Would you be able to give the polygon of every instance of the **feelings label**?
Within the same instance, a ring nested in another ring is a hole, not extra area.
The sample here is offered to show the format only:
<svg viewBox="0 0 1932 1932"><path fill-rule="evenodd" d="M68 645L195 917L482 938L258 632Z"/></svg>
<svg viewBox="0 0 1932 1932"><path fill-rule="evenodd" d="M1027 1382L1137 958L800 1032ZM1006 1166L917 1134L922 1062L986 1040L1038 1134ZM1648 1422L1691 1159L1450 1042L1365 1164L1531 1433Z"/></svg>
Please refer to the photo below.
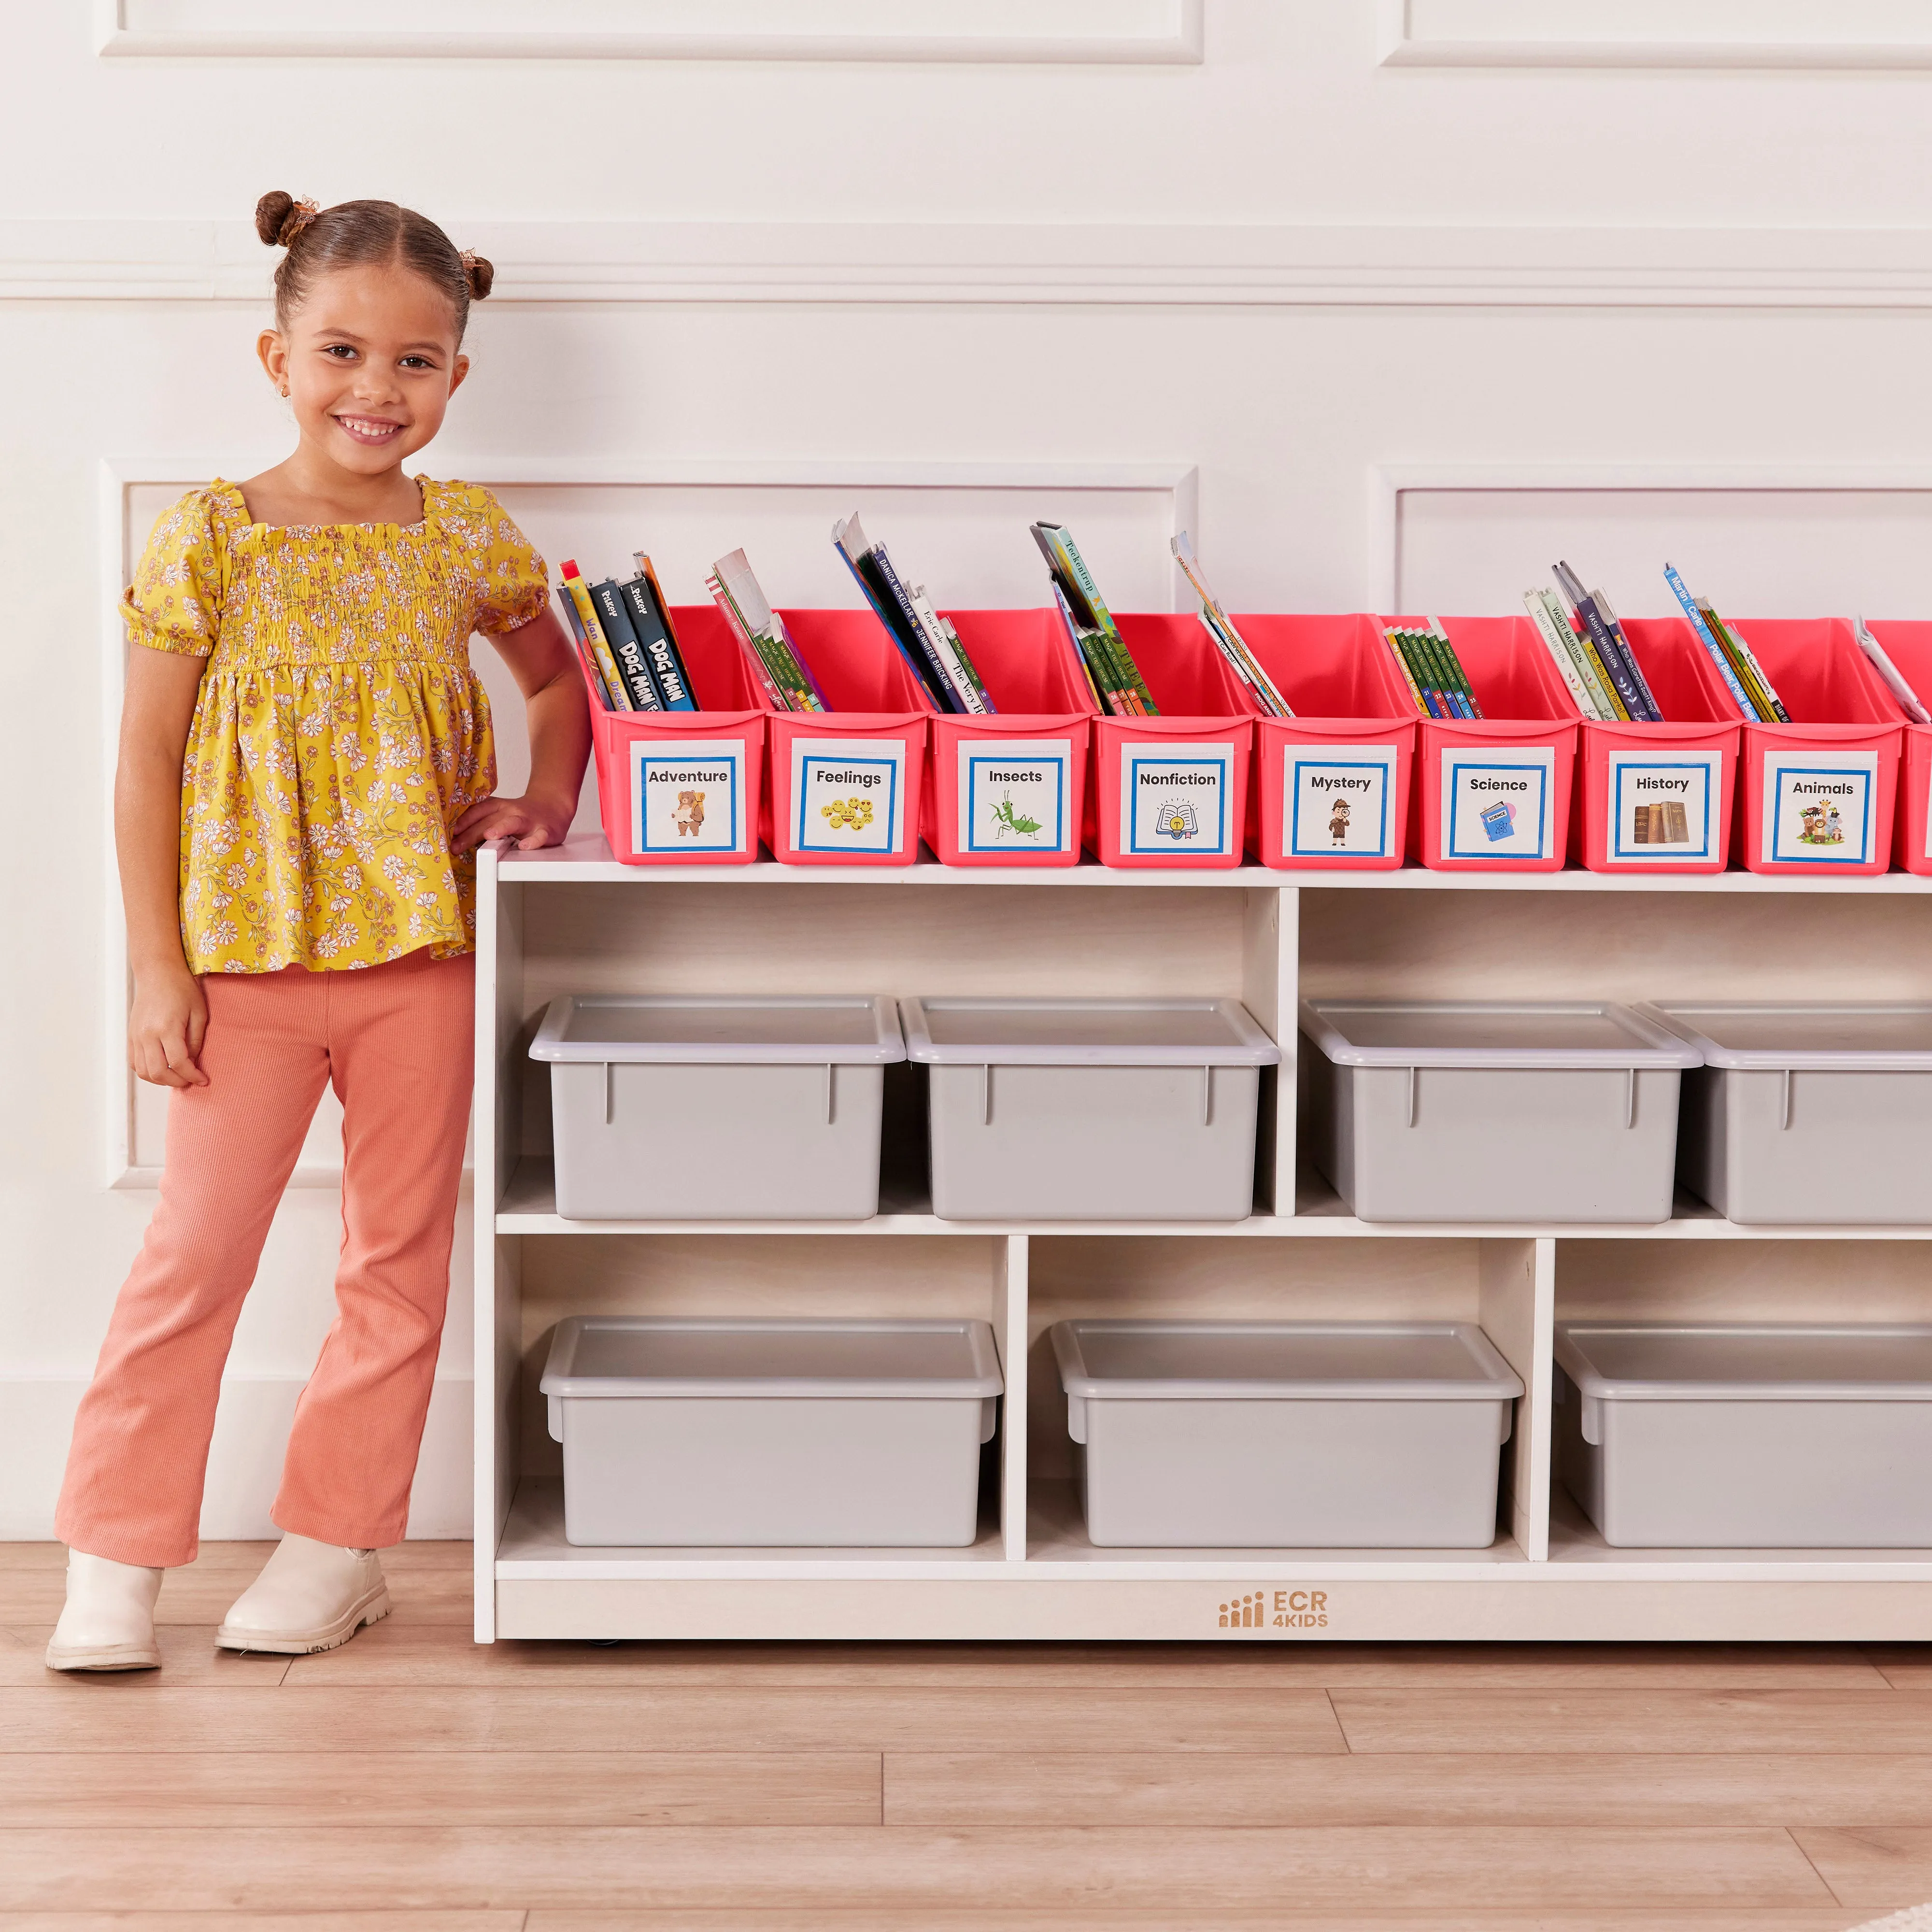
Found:
<svg viewBox="0 0 1932 1932"><path fill-rule="evenodd" d="M1120 826L1123 850L1130 856L1228 856L1239 834L1231 807L1234 749L1231 743L1190 744L1169 753L1124 747L1120 759Z"/></svg>
<svg viewBox="0 0 1932 1932"><path fill-rule="evenodd" d="M1390 746L1290 745L1285 748L1285 808L1282 816L1282 856L1294 858L1330 857L1384 859L1395 856L1400 836L1392 812L1397 750Z"/></svg>
<svg viewBox="0 0 1932 1932"><path fill-rule="evenodd" d="M791 743L792 839L794 850L819 853L896 853L904 844L907 752L904 742L895 740L840 740L800 736Z"/></svg>
<svg viewBox="0 0 1932 1932"><path fill-rule="evenodd" d="M1071 850L1078 837L1071 801L1072 740L1069 739L1002 741L966 738L958 749L958 838L962 850L975 854L1064 853Z"/></svg>
<svg viewBox="0 0 1932 1932"><path fill-rule="evenodd" d="M633 742L629 747L631 836L634 854L655 856L680 852L742 854L752 834L748 821L745 746L740 740L674 738Z"/></svg>
<svg viewBox="0 0 1932 1932"><path fill-rule="evenodd" d="M1552 803L1555 752L1546 747L1475 753L1456 748L1444 748L1441 758L1441 859L1454 860L1546 860L1553 856L1556 833Z"/></svg>

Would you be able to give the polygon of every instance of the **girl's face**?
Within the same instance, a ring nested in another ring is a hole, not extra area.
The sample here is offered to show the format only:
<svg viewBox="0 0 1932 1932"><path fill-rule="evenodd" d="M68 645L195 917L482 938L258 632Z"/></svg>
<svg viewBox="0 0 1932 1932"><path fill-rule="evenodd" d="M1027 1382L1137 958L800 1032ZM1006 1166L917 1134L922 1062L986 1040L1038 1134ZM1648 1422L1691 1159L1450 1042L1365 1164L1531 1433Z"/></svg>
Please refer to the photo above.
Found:
<svg viewBox="0 0 1932 1932"><path fill-rule="evenodd" d="M393 470L438 434L450 398L468 372L468 358L459 353L448 298L422 277L398 266L370 264L345 267L318 279L285 330L264 331L257 351L272 380L291 401L304 446L355 476L372 476Z"/></svg>

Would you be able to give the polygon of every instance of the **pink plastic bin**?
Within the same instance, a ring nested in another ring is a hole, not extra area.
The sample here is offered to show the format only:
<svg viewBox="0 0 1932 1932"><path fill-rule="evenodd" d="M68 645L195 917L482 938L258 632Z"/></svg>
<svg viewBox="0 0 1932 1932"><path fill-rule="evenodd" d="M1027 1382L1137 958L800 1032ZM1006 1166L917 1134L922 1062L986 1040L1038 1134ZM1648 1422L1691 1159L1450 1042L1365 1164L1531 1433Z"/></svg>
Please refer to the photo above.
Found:
<svg viewBox="0 0 1932 1932"><path fill-rule="evenodd" d="M1932 727L1908 721L1903 728L1903 753L1894 836L1894 863L1903 870L1919 874L1932 874ZM1924 704L1932 705L1932 622L1921 621L1872 622L1870 628L1906 682Z"/></svg>
<svg viewBox="0 0 1932 1932"><path fill-rule="evenodd" d="M1465 722L1425 718L1420 723L1417 772L1417 856L1431 869L1553 872L1562 869L1568 855L1580 716L1564 682L1528 618L1446 618L1444 623L1486 718ZM1413 617L1382 619L1378 627L1426 626Z"/></svg>
<svg viewBox="0 0 1932 1932"><path fill-rule="evenodd" d="M765 713L718 611L710 606L678 608L671 615L699 711L644 713L609 711L593 689L590 705L602 822L612 855L622 862L641 866L744 864L757 858L764 800Z"/></svg>
<svg viewBox="0 0 1932 1932"><path fill-rule="evenodd" d="M1417 729L1413 700L1394 664L1374 618L1358 614L1339 616L1235 615L1234 624L1296 714L1290 718L1258 716L1253 790L1259 820L1251 846L1264 864L1280 869L1395 869L1403 865L1410 846L1410 804Z"/></svg>
<svg viewBox="0 0 1932 1932"><path fill-rule="evenodd" d="M1580 854L1586 868L1602 872L1714 873L1726 869L1730 860L1742 722L1737 705L1707 653L1682 619L1624 620L1622 627L1666 722L1583 722L1579 773ZM1684 807L1682 823L1659 825L1648 806L1676 802Z"/></svg>
<svg viewBox="0 0 1932 1932"><path fill-rule="evenodd" d="M998 712L992 716L935 714L931 722L932 753L921 829L934 855L947 865L1052 867L1078 863L1082 844L1092 710L1090 695L1072 660L1064 626L1056 610L948 613Z"/></svg>
<svg viewBox="0 0 1932 1932"><path fill-rule="evenodd" d="M907 866L917 857L919 814L925 788L930 703L922 687L870 610L785 610L784 618L792 638L832 709L824 713L770 712L768 719L772 815L770 842L774 858L788 864Z"/></svg>
<svg viewBox="0 0 1932 1932"><path fill-rule="evenodd" d="M1147 718L1099 716L1094 724L1096 855L1108 866L1158 868L1228 868L1241 864L1246 840L1252 718L1239 682L1192 614L1116 615L1116 621L1160 712Z"/></svg>
<svg viewBox="0 0 1932 1932"><path fill-rule="evenodd" d="M1746 868L1766 874L1868 875L1888 871L1893 859L1894 809L1905 716L1856 646L1849 620L1738 620L1737 625L1793 722L1788 724L1748 723L1744 728L1740 784L1743 792L1742 860Z"/></svg>

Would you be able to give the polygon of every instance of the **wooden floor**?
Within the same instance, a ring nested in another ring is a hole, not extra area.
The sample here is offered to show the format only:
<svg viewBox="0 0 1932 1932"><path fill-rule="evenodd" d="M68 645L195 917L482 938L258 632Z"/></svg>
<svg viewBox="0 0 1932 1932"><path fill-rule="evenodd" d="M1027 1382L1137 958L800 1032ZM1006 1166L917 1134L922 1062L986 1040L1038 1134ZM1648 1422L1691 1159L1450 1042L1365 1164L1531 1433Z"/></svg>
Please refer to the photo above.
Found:
<svg viewBox="0 0 1932 1932"><path fill-rule="evenodd" d="M473 1646L467 1544L412 1544L388 1556L396 1614L340 1651L302 1660L217 1654L211 1631L267 1546L214 1545L164 1588L164 1671L69 1679L45 1672L40 1653L60 1601L62 1552L52 1545L0 1545L0 1931L628 1932L629 1928L889 1932L1279 1927L1336 1932L1839 1932L1932 1898L1932 1648L1767 1647Z"/></svg>

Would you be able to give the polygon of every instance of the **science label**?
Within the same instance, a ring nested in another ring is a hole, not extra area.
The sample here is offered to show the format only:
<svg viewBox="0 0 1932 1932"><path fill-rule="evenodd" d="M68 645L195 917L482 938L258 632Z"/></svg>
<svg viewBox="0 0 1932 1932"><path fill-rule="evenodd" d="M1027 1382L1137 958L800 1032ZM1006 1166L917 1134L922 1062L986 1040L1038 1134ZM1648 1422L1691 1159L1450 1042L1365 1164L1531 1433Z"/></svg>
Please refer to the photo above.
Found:
<svg viewBox="0 0 1932 1932"><path fill-rule="evenodd" d="M1282 856L1289 858L1385 859L1394 856L1400 834L1394 820L1393 801L1397 752L1394 746L1292 744L1285 747Z"/></svg>
<svg viewBox="0 0 1932 1932"><path fill-rule="evenodd" d="M688 854L742 854L748 837L745 745L737 740L671 739L634 740L628 747L631 835L634 854L640 856Z"/></svg>
<svg viewBox="0 0 1932 1932"><path fill-rule="evenodd" d="M1451 746L1441 754L1441 859L1465 861L1548 859L1554 854L1556 832L1552 797L1555 753L1552 748L1530 747L1486 752Z"/></svg>

